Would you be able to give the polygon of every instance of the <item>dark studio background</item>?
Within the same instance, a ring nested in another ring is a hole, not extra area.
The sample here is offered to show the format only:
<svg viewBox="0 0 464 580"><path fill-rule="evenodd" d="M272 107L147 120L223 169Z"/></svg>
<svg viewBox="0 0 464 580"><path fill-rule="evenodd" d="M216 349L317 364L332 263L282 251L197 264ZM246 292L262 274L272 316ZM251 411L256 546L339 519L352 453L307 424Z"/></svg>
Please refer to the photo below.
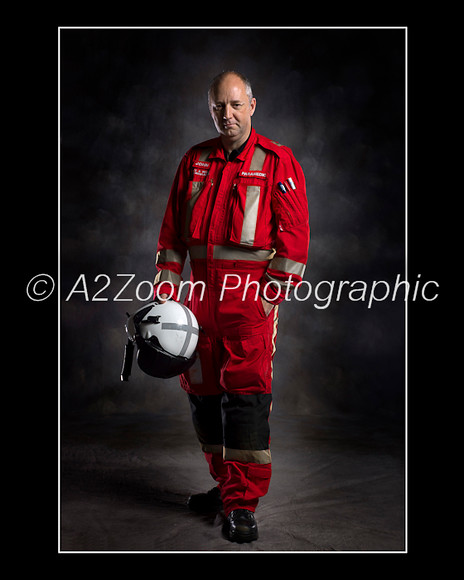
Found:
<svg viewBox="0 0 464 580"><path fill-rule="evenodd" d="M409 557L436 546L435 558L442 556L439 547L456 543L455 532L435 534L455 511L455 479L442 469L456 466L459 373L454 373L458 343L451 334L458 322L459 300L444 314L442 307L459 287L457 208L460 147L455 145L459 116L454 21L444 10L389 19L391 26L408 24L408 230L405 236L404 97L404 30L259 30L158 30L60 30L37 11L16 27L22 44L10 47L15 57L6 63L7 124L13 125L6 170L11 179L5 195L15 207L5 206L8 257L15 266L23 299L20 318L14 301L8 309L7 341L12 327L22 333L28 321L28 340L8 343L19 364L12 366L17 405L8 409L15 414L16 437L8 451L18 475L14 528L39 560L56 547L56 522L53 515L60 490L60 429L64 451L62 493L68 513L76 502L83 515L75 523L77 530L92 528L94 490L113 463L98 465L92 454L95 446L137 453L146 440L156 457L170 435L172 462L186 440L175 436L177 427L189 424L188 403L176 380L158 381L144 376L135 366L129 384L120 381L126 311L133 312L139 303L111 301L127 278L117 279L116 273L136 274L124 296L133 299L136 283L153 279L156 242L171 183L180 158L192 144L216 135L206 104L206 90L211 77L224 68L238 68L250 77L259 104L253 122L256 130L291 147L307 176L312 238L305 280L390 280L407 268L411 279L439 280L440 294L437 302L409 304L406 358L403 301L376 303L370 311L363 302L334 302L325 310L314 309L314 299L282 305L274 371L274 415L276 419L276 483L287 477L282 471L286 454L311 470L314 456L332 446L329 434L347 421L347 431L339 430L340 454L333 457L336 464L365 455L360 441L373 425L388 427L401 448L405 401L405 362L408 379L407 470ZM154 460L146 489L135 484L114 492L117 501L142 498L151 501L169 473ZM32 302L23 290L38 272L49 272L59 287L47 301ZM86 277L90 299L104 285L98 274L111 276L111 286L102 292L108 302L85 302L81 293L64 300L82 272ZM372 444L386 475L391 442L382 432ZM368 27L375 18L365 14L356 21L350 5L346 23ZM127 469L124 453L114 454L117 471ZM326 26L345 26L340 15L320 23ZM101 26L118 25L116 13L101 20ZM344 441L343 434L359 427L358 437ZM303 440L313 455L290 446ZM375 515L385 499L381 496L370 504ZM158 511L141 506L158 526ZM317 474L310 474L308 487L317 489ZM74 26L76 20L68 17L58 24ZM125 536L126 526L123 520L116 535ZM336 511L321 511L321 522ZM393 509L398 515L404 506L400 501ZM287 424L300 432L285 434Z"/></svg>
<svg viewBox="0 0 464 580"><path fill-rule="evenodd" d="M34 274L47 271L61 287L61 304L57 305L57 290L49 300L34 303L24 295L23 316L34 323L39 339L19 366L27 371L16 392L21 399L17 409L27 407L27 435L36 442L33 465L19 456L17 445L11 449L25 469L25 495L36 485L29 528L41 557L46 528L56 525L48 507L55 506L56 448L56 410L65 436L93 448L92 427L87 433L86 420L119 441L125 437L124 429L116 436L110 427L146 412L144 421L160 421L153 433L174 433L178 414L189 415L187 400L176 379L161 381L144 376L135 366L129 384L120 381L126 311L133 312L140 303L112 301L127 278L117 278L117 273L136 274L123 297L134 298L136 283L153 279L156 242L171 182L181 156L192 144L216 135L205 101L209 80L223 68L235 68L250 76L258 103L253 123L257 131L292 148L307 177L312 237L305 279L315 284L321 280L386 280L391 282L407 268L412 281L418 275L441 282L437 302L408 304L408 360L405 355L405 316L403 300L376 303L370 311L363 302L333 302L325 311L314 308L314 299L282 305L274 371L274 413L312 435L311 426L325 424L325 417L345 417L355 425L385 425L402 434L405 404L405 362L408 376L408 435L409 549L416 552L431 544L417 541L417 535L429 535L431 518L453 510L452 484L440 468L454 458L455 426L454 382L447 379L454 366L448 354L454 347L443 324L457 320L443 317L439 308L450 295L443 273L460 272L449 236L461 230L451 227L450 219L458 214L453 200L457 149L449 137L457 131L453 89L456 71L450 24L440 16L417 18L408 31L408 232L405 236L404 98L404 30L296 30L194 30L62 29L59 33L59 95L56 99L56 27L46 30L31 20L22 29L25 51L18 52L9 81L13 89L15 178L21 187L13 196L19 207L10 239L15 265L21 256L25 263L19 279L23 290ZM85 274L90 298L103 287L104 279L93 282L98 273L109 275L112 283L102 294L108 302L86 302L81 292L64 301L80 274ZM87 456L75 481L87 473L94 475ZM59 401L54 386L57 345ZM59 205L56 201L56 166L59 170ZM423 509L439 496L439 508ZM93 514L83 495L83 513ZM43 476L33 469L48 462ZM55 541L55 528L46 537ZM60 225L57 248L56 225Z"/></svg>
<svg viewBox="0 0 464 580"><path fill-rule="evenodd" d="M61 395L61 412L64 419L68 414L153 412L158 413L188 413L186 399L176 380L162 381L144 376L135 365L129 384L120 381L126 311L133 312L141 303L135 300L136 284L153 278L156 243L171 183L182 154L193 144L217 135L207 110L206 93L211 78L223 69L238 69L250 78L258 104L252 123L258 132L291 147L306 175L310 210L311 242L306 278L314 287L320 280L388 281L392 286L397 274L405 273L405 30L287 29L165 30L63 29L60 34L60 135ZM375 303L369 311L365 302L333 301L327 309L315 309L315 298L281 305L274 376L274 413L345 415L402 426L404 420L405 392L405 328L404 301L400 299ZM90 300L106 280L93 281L98 274L110 276L111 285L99 295L109 301L85 301L82 291L65 300L81 273L85 275ZM127 279L116 274L136 274L121 298L134 298L132 302L112 301ZM140 293L147 296L147 284Z"/></svg>

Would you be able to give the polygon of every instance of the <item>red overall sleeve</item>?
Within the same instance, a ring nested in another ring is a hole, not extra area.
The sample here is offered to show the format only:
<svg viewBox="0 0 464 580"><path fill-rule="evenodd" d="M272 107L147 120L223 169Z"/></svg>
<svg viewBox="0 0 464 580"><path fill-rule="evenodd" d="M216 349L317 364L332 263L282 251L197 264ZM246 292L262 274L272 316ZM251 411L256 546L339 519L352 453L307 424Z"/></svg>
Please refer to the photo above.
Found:
<svg viewBox="0 0 464 580"><path fill-rule="evenodd" d="M260 295L266 300L278 305L302 279L305 269L308 256L310 233L308 204L305 179L302 169L288 148L283 147L276 166L272 194L272 203L277 225L277 231L275 245L275 254L270 262L266 273L261 282Z"/></svg>

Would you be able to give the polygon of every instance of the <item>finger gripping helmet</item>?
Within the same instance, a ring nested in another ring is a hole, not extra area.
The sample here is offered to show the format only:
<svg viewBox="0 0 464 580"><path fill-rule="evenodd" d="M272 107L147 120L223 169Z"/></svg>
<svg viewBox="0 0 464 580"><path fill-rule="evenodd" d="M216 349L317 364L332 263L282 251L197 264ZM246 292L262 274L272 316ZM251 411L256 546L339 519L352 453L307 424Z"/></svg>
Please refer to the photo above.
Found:
<svg viewBox="0 0 464 580"><path fill-rule="evenodd" d="M188 308L177 302L171 300L164 303L152 302L142 307L129 317L126 323L126 332L130 343L137 346L137 364L143 372L151 376L161 378L170 378L182 374L192 366L196 358L196 349L199 332L199 326L195 316ZM124 364L121 376L122 380L128 380L129 373Z"/></svg>

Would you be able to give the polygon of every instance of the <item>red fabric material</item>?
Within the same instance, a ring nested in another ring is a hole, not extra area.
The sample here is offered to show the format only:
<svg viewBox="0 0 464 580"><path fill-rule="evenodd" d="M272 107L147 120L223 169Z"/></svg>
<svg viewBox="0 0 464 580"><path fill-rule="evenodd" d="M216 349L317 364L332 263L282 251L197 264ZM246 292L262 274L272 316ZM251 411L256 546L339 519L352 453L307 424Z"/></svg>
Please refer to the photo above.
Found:
<svg viewBox="0 0 464 580"><path fill-rule="evenodd" d="M305 178L301 168L290 149L258 134L253 130L244 149L234 161L227 162L220 138L212 139L191 148L184 156L178 168L171 190L160 233L157 250L163 257L163 252L172 251L176 257L157 259L157 271L167 270L179 277L182 272L188 249L194 246L208 246L208 260L212 259L213 245L250 250L261 249L275 250L275 259L263 265L259 282L259 293L278 304L285 298L286 286L268 285L269 279L265 274L268 266L272 279L283 284L288 281L294 286L301 281L301 276L279 259L287 259L302 265L306 264L308 253L310 230ZM253 213L254 222L252 239L248 239L248 231L244 234L249 186L260 191L259 198ZM249 171L256 145L267 153L262 169L258 171ZM296 189L288 188L284 194L278 184L285 182L288 178L292 179ZM205 149L210 150L207 160L201 161L200 155ZM236 266L238 261L232 264L232 271ZM159 282L168 279L161 276Z"/></svg>
<svg viewBox="0 0 464 580"><path fill-rule="evenodd" d="M204 454L209 466L210 473L213 478L218 484L221 490L227 479L228 475L228 471L227 467L224 463L222 453L215 453L205 452Z"/></svg>
<svg viewBox="0 0 464 580"><path fill-rule="evenodd" d="M271 464L246 463L235 461L225 461L228 472L227 480L221 485L221 493L223 501L224 510L226 517L232 510L239 509L247 509L254 512L258 504L260 498L267 494L270 482L272 470Z"/></svg>
<svg viewBox="0 0 464 580"><path fill-rule="evenodd" d="M238 509L247 509L254 512L258 504L260 498L264 496L268 492L272 471L271 463L267 464L247 463L235 461L223 461L222 454L212 453L205 453L205 457L208 463L211 475L218 484L221 494L224 512L226 516L233 510Z"/></svg>

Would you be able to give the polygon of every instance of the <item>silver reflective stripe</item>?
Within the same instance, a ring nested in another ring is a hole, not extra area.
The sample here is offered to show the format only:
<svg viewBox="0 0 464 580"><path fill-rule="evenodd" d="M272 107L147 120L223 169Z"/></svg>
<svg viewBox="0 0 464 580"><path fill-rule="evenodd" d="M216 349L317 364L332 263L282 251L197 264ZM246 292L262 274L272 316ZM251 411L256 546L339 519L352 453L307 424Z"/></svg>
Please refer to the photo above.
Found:
<svg viewBox="0 0 464 580"><path fill-rule="evenodd" d="M252 246L254 245L256 230L261 186L249 185L246 189L246 199L243 223L240 242L242 244Z"/></svg>
<svg viewBox="0 0 464 580"><path fill-rule="evenodd" d="M188 375L190 384L195 385L199 385L203 383L202 369L201 364L201 360L199 356L197 356L195 361L193 365L188 369ZM222 446L220 452L222 455Z"/></svg>
<svg viewBox="0 0 464 580"><path fill-rule="evenodd" d="M162 282L170 282L175 285L179 285L181 281L181 276L169 270L160 270L157 274L155 278L154 283L155 285Z"/></svg>
<svg viewBox="0 0 464 580"><path fill-rule="evenodd" d="M172 249L163 249L158 252L156 258L156 264L163 264L167 262L173 262L181 264L183 263L183 256L178 252Z"/></svg>
<svg viewBox="0 0 464 580"><path fill-rule="evenodd" d="M180 356L184 356L185 353L190 344L193 335L199 335L199 329L193 326L193 320L191 311L183 305L181 304L182 309L183 309L187 319L187 324L188 330L186 331L187 335L185 339L183 347L180 353L179 352Z"/></svg>
<svg viewBox="0 0 464 580"><path fill-rule="evenodd" d="M234 460L242 462L250 462L262 464L266 464L271 463L271 453L269 449L263 450L247 450L224 448L224 460Z"/></svg>
<svg viewBox="0 0 464 580"><path fill-rule="evenodd" d="M207 148L201 151L198 161L206 161L208 158L212 150L212 148Z"/></svg>
<svg viewBox="0 0 464 580"><path fill-rule="evenodd" d="M272 259L275 253L275 250L251 250L244 248L224 246L213 246L213 259L252 261L267 261ZM190 258L193 260L207 258L207 247L203 245L198 246L191 246L189 249Z"/></svg>
<svg viewBox="0 0 464 580"><path fill-rule="evenodd" d="M199 335L198 329L192 326L192 319L190 313L186 312L188 319L188 324L170 323L162 323L160 327L164 330L172 330L181 331L185 332L185 338L184 343L180 352L178 356L184 356L191 341L193 335Z"/></svg>
<svg viewBox="0 0 464 580"><path fill-rule="evenodd" d="M277 256L275 256L269 265L269 268L281 271L288 274L295 274L301 277L303 277L305 271L306 265L302 263L291 260L290 259Z"/></svg>
<svg viewBox="0 0 464 580"><path fill-rule="evenodd" d="M213 258L217 259L232 260L255 261L264 261L271 260L276 250L249 250L245 248L222 246L214 246L213 253Z"/></svg>
<svg viewBox="0 0 464 580"><path fill-rule="evenodd" d="M191 196L186 204L186 213L184 230L184 234L187 239L189 236L189 230L193 208L201 192L202 188L204 184L204 181L200 181L196 182L192 182Z"/></svg>
<svg viewBox="0 0 464 580"><path fill-rule="evenodd" d="M208 453L217 453L223 455L223 446L221 445L202 443L200 443L201 448L203 452Z"/></svg>
<svg viewBox="0 0 464 580"><path fill-rule="evenodd" d="M184 235L187 239L189 236L189 231L191 219L193 208L197 201L205 182L203 181L192 181L191 195L190 199L186 202L186 212L184 228ZM206 148L201 151L198 161L205 162L208 158L213 148Z"/></svg>
<svg viewBox="0 0 464 580"><path fill-rule="evenodd" d="M206 259L207 255L207 250L206 246L201 245L203 246L192 246L189 248L189 252L190 258L194 260L197 259Z"/></svg>
<svg viewBox="0 0 464 580"><path fill-rule="evenodd" d="M241 236L240 243L246 246L254 246L255 238L257 224L261 187L256 185L248 185L246 188L246 197ZM248 171L261 171L263 167L266 156L266 151L256 144Z"/></svg>
<svg viewBox="0 0 464 580"><path fill-rule="evenodd" d="M270 282L271 282L277 286L281 292L284 291L291 286L291 284L289 280L285 281L280 280L274 277L267 272L266 271L265 278Z"/></svg>
<svg viewBox="0 0 464 580"><path fill-rule="evenodd" d="M255 148L249 169L249 171L261 171L263 167L266 156L266 151L256 144Z"/></svg>

